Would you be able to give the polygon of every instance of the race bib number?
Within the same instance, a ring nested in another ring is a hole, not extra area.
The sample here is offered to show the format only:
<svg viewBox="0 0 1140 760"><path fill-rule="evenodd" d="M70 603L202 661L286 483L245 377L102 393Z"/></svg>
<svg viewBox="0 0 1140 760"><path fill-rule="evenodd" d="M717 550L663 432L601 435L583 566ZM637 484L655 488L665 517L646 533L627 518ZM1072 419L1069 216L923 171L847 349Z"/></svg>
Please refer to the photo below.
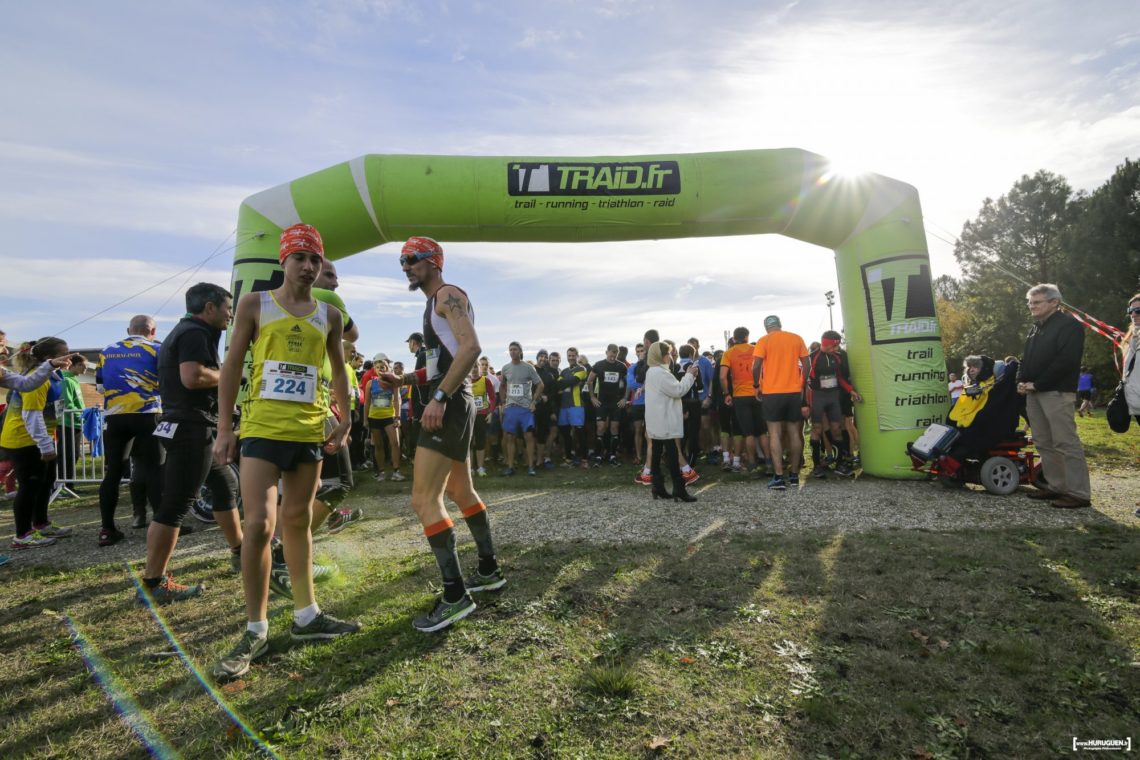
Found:
<svg viewBox="0 0 1140 760"><path fill-rule="evenodd" d="M510 383L508 386L508 397L514 399L521 399L525 397L526 385L519 383Z"/></svg>
<svg viewBox="0 0 1140 760"><path fill-rule="evenodd" d="M474 405L476 410L482 410L486 405L483 396L478 396L474 398Z"/></svg>
<svg viewBox="0 0 1140 760"><path fill-rule="evenodd" d="M314 403L316 398L317 382L317 370L316 366L285 362L267 361L263 363L262 377L259 398L301 403Z"/></svg>
<svg viewBox="0 0 1140 760"><path fill-rule="evenodd" d="M371 404L373 408L389 408L392 404L392 396L389 392L388 394L377 394L372 397Z"/></svg>
<svg viewBox="0 0 1140 760"><path fill-rule="evenodd" d="M438 364L440 348L426 349L426 375L429 380L434 379L438 374Z"/></svg>
<svg viewBox="0 0 1140 760"><path fill-rule="evenodd" d="M169 439L172 439L177 429L178 423L167 422L159 422L156 426L153 434L157 437Z"/></svg>
<svg viewBox="0 0 1140 760"><path fill-rule="evenodd" d="M821 389L833 389L839 386L838 385L837 376L831 375L820 376L820 385Z"/></svg>
<svg viewBox="0 0 1140 760"><path fill-rule="evenodd" d="M64 399L60 398L53 402L52 403L54 413L56 420L63 420L66 408Z"/></svg>
<svg viewBox="0 0 1140 760"><path fill-rule="evenodd" d="M606 371L604 374L603 382L607 384L615 384L619 382L619 373L614 371Z"/></svg>

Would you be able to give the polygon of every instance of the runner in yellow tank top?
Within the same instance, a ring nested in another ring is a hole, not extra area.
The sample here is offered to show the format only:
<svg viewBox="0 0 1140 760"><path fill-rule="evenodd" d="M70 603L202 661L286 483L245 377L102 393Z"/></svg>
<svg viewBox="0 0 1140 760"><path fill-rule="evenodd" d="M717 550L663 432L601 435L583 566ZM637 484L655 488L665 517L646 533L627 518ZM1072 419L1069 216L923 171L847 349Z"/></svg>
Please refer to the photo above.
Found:
<svg viewBox="0 0 1140 760"><path fill-rule="evenodd" d="M346 444L351 420L347 413L326 438L327 390L321 391L319 376L327 358L331 366L333 394L340 409L349 409L349 394L342 347L342 318L340 312L314 300L311 290L324 261L323 243L315 227L299 223L281 233L279 257L284 274L284 285L267 293L248 293L239 302L219 384L219 422L214 454L219 463L230 464L236 457L238 443L233 432L233 415L245 354L252 352L251 385L242 422L240 485L246 517L241 557L248 628L236 646L212 670L219 681L244 676L253 661L267 654L267 604L271 566L270 540L277 518L278 480L283 483L281 503L282 540L294 604L294 620L290 636L296 640L327 640L358 631L360 624L338 620L321 612L315 601L312 577L312 507L320 475L322 448L331 453Z"/></svg>

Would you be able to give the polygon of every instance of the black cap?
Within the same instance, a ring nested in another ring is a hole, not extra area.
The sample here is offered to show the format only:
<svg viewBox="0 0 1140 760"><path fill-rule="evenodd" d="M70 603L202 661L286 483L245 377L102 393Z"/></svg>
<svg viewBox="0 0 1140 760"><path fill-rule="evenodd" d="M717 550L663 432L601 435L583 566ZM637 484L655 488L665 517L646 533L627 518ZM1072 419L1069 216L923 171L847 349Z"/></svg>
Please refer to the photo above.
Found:
<svg viewBox="0 0 1140 760"><path fill-rule="evenodd" d="M424 337L422 333L417 332L413 332L406 340L406 342L411 341L415 341L422 344L424 343Z"/></svg>

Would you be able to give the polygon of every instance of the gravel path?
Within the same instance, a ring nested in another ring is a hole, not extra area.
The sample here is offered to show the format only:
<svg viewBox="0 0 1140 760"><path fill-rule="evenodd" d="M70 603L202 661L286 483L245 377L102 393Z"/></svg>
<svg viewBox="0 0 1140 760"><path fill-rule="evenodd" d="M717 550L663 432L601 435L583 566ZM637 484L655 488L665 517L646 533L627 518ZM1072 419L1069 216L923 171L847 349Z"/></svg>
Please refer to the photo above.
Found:
<svg viewBox="0 0 1140 760"><path fill-rule="evenodd" d="M495 478L478 483L491 512L497 543L502 546L557 542L579 542L597 545L649 542L690 543L722 533L791 533L801 531L848 533L881 530L955 531L968 529L1049 528L1118 524L1140 528L1140 520L1133 515L1140 492L1140 473L1093 472L1093 509L1060 510L1018 494L997 498L976 487L951 492L935 483L873 479L809 481L797 491L768 493L761 482L711 479L692 488L700 502L687 504L651 500L649 489L629 484L602 490L559 488L526 490L498 489ZM317 534L317 557L344 558L352 554L398 556L425 550L422 534L410 511L407 484L397 494L368 480L345 503L365 509L367 521L337 536ZM97 547L98 512L88 497L79 504L57 501L51 512L57 524L75 527L76 535L44 549L9 551L14 559L0 574L18 572L21 567L40 566L64 569L104 563L143 560L145 553L145 530L125 529L129 538L112 547ZM180 541L174 563L197 557L224 557L224 542L217 528L187 518L198 530ZM12 534L11 512L0 519L0 535ZM460 542L470 541L467 531L458 531Z"/></svg>

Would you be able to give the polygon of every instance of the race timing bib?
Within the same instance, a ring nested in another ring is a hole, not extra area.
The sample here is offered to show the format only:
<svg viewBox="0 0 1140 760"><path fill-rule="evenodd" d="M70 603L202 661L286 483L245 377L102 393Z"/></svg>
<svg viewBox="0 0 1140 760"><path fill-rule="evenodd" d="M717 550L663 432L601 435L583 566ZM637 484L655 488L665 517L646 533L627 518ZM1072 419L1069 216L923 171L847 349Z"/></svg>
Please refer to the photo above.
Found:
<svg viewBox="0 0 1140 760"><path fill-rule="evenodd" d="M315 403L317 386L317 366L275 361L265 361L263 365L262 376L258 398L301 403Z"/></svg>
<svg viewBox="0 0 1140 760"><path fill-rule="evenodd" d="M474 398L474 405L476 410L482 410L486 405L483 396L478 396Z"/></svg>
<svg viewBox="0 0 1140 760"><path fill-rule="evenodd" d="M165 421L157 424L153 434L157 437L169 439L173 439L175 433L179 423Z"/></svg>
<svg viewBox="0 0 1140 760"><path fill-rule="evenodd" d="M526 392L526 385L519 383L510 383L508 386L508 397L512 399L521 399L525 398Z"/></svg>
<svg viewBox="0 0 1140 760"><path fill-rule="evenodd" d="M833 375L825 375L820 377L820 385L821 389L833 389L838 387L837 376Z"/></svg>
<svg viewBox="0 0 1140 760"><path fill-rule="evenodd" d="M605 371L603 382L607 384L615 384L619 382L619 373L615 371Z"/></svg>
<svg viewBox="0 0 1140 760"><path fill-rule="evenodd" d="M426 377L430 380L435 378L438 374L438 363L440 352L439 348L426 349Z"/></svg>

